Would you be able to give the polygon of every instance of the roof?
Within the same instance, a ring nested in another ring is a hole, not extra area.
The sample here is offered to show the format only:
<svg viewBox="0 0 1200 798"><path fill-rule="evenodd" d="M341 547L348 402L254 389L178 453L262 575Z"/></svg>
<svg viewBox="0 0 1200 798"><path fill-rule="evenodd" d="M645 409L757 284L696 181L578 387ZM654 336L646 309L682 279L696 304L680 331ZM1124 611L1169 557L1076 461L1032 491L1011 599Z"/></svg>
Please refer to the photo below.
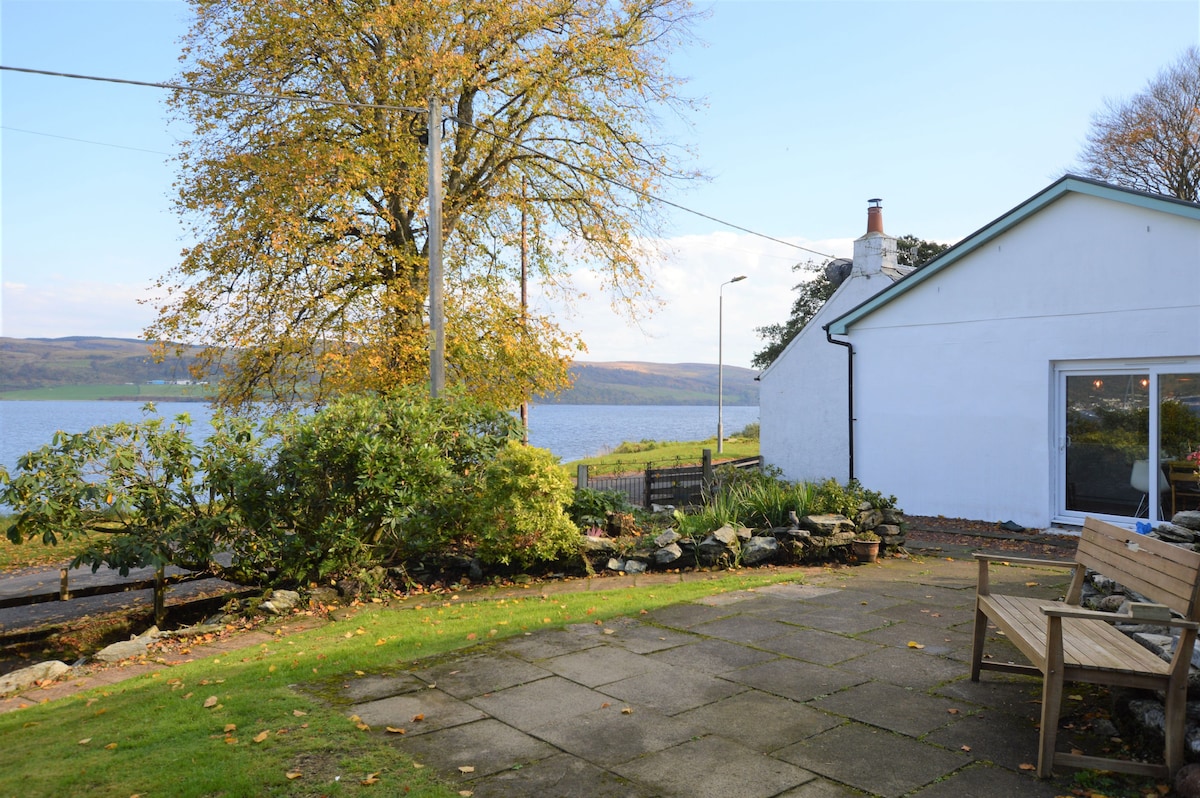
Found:
<svg viewBox="0 0 1200 798"><path fill-rule="evenodd" d="M1054 202L1071 193L1087 195L1200 221L1200 204L1185 201L1161 195L1124 188L1089 178L1068 174L1027 200L970 235L932 260L826 325L825 329L832 335L845 335L853 324L901 296L1022 222Z"/></svg>

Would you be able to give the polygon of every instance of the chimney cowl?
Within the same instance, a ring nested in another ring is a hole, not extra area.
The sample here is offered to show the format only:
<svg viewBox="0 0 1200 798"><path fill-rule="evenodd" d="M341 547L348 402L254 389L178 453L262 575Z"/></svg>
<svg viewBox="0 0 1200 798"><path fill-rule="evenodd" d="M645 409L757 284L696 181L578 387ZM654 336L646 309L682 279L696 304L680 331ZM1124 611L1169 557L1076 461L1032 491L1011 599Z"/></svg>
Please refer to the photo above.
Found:
<svg viewBox="0 0 1200 798"><path fill-rule="evenodd" d="M878 198L873 198L868 200L867 233L883 233L882 205L882 200Z"/></svg>

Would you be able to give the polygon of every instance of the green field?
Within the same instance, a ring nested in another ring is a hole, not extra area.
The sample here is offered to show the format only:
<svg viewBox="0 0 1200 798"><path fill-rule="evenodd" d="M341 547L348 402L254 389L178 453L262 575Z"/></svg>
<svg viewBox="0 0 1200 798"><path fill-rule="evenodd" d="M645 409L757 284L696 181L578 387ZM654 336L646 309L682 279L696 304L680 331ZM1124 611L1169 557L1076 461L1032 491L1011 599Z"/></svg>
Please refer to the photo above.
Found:
<svg viewBox="0 0 1200 798"><path fill-rule="evenodd" d="M185 385L108 384L96 385L73 385L14 391L0 392L0 400L28 400L32 401L53 400L127 400L160 401L167 400L208 401L210 386Z"/></svg>

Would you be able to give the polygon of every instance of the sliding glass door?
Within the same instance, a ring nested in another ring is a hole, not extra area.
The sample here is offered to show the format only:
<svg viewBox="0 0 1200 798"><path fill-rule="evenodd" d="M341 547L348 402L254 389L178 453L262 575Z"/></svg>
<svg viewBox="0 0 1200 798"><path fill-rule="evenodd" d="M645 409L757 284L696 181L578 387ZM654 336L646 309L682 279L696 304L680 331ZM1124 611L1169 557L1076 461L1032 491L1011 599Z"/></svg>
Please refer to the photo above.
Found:
<svg viewBox="0 0 1200 798"><path fill-rule="evenodd" d="M1197 474L1200 445L1200 363L1183 362L1166 364L1067 367L1059 368L1059 410L1058 515L1074 518L1090 515L1167 521L1179 509L1196 509L1200 502L1200 485Z"/></svg>

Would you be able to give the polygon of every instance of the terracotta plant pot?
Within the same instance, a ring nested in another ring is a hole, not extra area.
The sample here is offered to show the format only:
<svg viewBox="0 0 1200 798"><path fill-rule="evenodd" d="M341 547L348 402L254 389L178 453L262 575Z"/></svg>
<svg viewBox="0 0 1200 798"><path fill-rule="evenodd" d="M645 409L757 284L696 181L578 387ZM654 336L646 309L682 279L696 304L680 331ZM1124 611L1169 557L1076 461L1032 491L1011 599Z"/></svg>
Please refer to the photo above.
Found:
<svg viewBox="0 0 1200 798"><path fill-rule="evenodd" d="M851 543L853 553L856 560L860 563L874 563L877 561L880 541L860 541L856 540Z"/></svg>

